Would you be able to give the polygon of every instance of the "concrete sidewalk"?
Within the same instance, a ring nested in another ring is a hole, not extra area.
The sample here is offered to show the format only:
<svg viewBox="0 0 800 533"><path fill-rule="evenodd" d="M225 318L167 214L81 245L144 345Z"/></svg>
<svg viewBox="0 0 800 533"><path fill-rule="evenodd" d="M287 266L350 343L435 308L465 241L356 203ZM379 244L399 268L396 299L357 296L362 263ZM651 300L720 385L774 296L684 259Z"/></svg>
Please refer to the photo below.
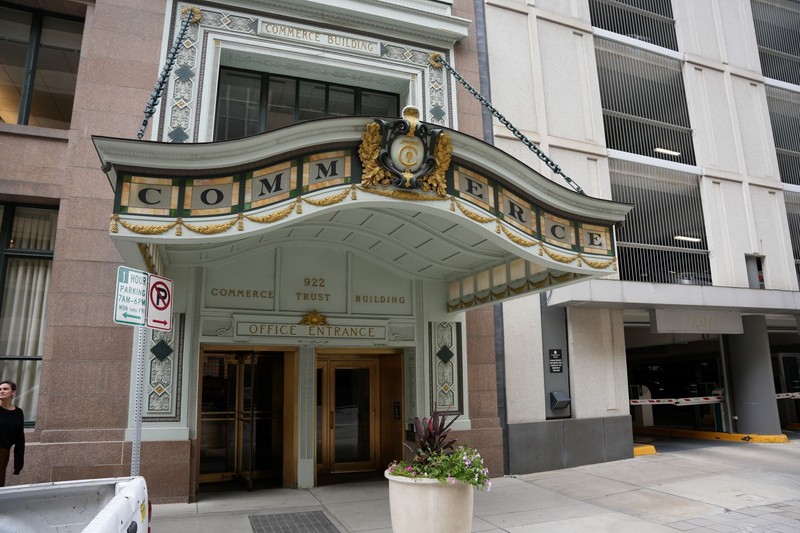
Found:
<svg viewBox="0 0 800 533"><path fill-rule="evenodd" d="M770 444L693 441L667 438L654 441L659 453L626 460L533 474L494 479L491 492L476 492L473 528L474 532L581 531L636 532L701 531L800 532L800 441L778 444ZM277 489L252 492L202 494L195 504L166 504L153 506L152 533L214 531L233 533L289 532L294 531L391 532L387 481L375 481L322 487L306 490Z"/></svg>

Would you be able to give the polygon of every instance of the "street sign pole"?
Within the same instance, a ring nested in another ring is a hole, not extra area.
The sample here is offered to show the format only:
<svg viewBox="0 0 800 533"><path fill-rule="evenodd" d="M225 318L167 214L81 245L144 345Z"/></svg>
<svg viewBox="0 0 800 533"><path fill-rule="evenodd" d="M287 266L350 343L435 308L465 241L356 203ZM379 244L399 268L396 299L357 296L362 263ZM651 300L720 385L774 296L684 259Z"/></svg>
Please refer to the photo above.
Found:
<svg viewBox="0 0 800 533"><path fill-rule="evenodd" d="M144 378L148 329L156 329L168 331L172 330L172 296L173 280L122 266L118 270L114 322L136 327L137 343L136 371L134 409L134 433L131 454L131 476L139 476L141 445L144 392Z"/></svg>
<svg viewBox="0 0 800 533"><path fill-rule="evenodd" d="M131 471L131 476L139 476L141 443L144 385L145 348L147 328L141 326L137 326L137 355L134 412L134 436L132 444Z"/></svg>

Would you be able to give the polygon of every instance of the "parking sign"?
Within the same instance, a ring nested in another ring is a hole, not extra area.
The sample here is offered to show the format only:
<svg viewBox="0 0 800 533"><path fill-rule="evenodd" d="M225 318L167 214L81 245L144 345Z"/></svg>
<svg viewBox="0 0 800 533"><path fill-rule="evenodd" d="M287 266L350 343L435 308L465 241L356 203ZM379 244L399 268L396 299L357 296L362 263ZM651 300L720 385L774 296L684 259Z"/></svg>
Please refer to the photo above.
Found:
<svg viewBox="0 0 800 533"><path fill-rule="evenodd" d="M114 319L115 323L137 326L143 326L145 322L148 281L149 273L121 266L118 269Z"/></svg>
<svg viewBox="0 0 800 533"><path fill-rule="evenodd" d="M150 274L147 292L147 303L146 326L150 328L168 331L172 329L172 308L173 280Z"/></svg>

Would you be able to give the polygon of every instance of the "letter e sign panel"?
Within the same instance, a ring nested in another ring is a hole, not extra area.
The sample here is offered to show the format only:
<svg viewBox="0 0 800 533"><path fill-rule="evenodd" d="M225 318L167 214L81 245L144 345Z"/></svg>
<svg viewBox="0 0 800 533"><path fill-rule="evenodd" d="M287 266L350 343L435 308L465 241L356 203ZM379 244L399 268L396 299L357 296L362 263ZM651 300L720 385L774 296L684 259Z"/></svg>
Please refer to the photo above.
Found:
<svg viewBox="0 0 800 533"><path fill-rule="evenodd" d="M147 307L146 326L150 328L168 331L172 329L172 312L173 280L150 274L147 295Z"/></svg>

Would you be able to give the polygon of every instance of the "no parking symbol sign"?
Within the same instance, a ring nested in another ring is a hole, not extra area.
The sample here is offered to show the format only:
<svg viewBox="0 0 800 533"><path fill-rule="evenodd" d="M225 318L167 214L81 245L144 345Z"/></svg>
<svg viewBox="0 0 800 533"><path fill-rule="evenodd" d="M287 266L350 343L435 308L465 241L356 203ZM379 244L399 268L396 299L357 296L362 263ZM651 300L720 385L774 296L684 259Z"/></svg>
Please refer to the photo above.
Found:
<svg viewBox="0 0 800 533"><path fill-rule="evenodd" d="M151 274L149 278L147 294L147 305L146 326L150 328L168 331L172 329L172 310L173 282L172 280Z"/></svg>

